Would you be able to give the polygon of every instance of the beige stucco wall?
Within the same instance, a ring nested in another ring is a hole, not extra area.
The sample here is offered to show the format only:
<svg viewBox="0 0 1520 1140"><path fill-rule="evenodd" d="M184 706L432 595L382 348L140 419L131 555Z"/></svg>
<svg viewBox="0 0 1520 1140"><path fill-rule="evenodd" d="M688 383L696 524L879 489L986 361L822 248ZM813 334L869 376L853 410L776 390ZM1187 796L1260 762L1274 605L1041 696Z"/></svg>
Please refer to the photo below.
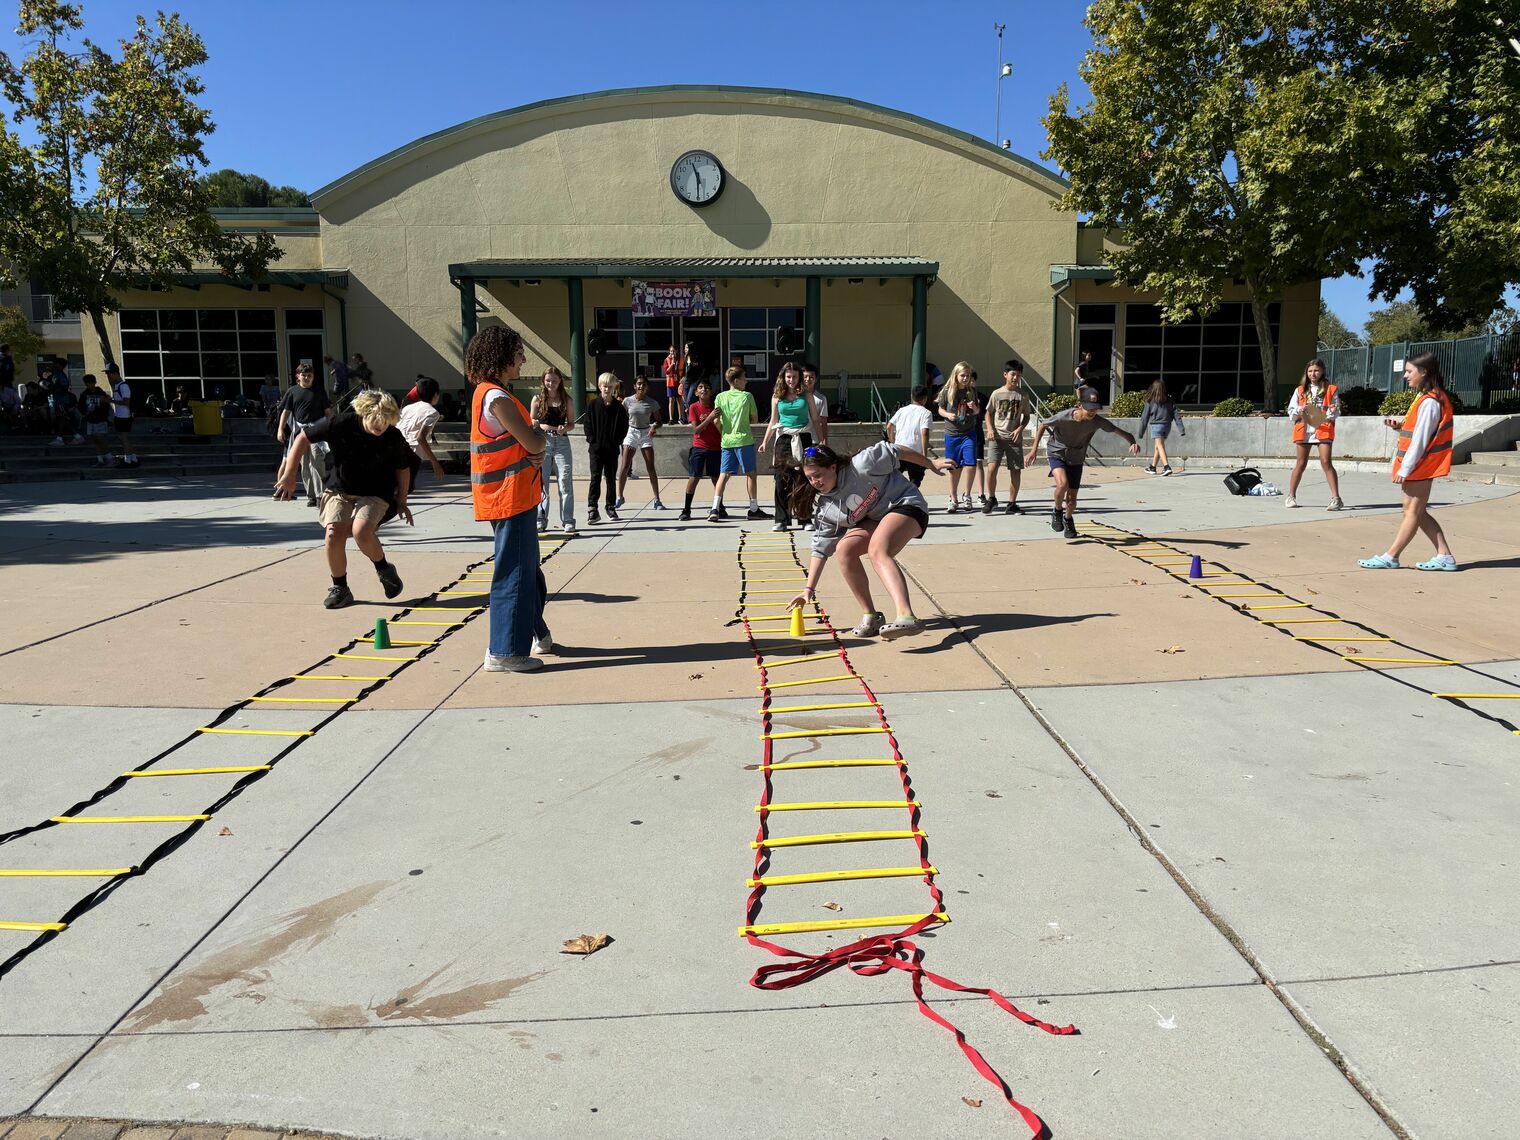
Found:
<svg viewBox="0 0 1520 1140"><path fill-rule="evenodd" d="M1047 266L1075 260L1076 225L1050 207L1060 183L1007 155L903 118L809 97L715 91L623 94L560 104L461 128L318 192L326 264L350 268L350 342L386 377L459 368L459 301L445 274L448 263L493 258L908 255L940 262L940 280L929 290L928 355L934 361L967 358L992 371L1011 352L1027 357L1037 378L1048 369L1051 303ZM852 287L841 279L823 290L821 367L826 374L905 372L909 356L909 284L870 280ZM536 352L564 368L568 336L564 286L547 280L537 288L494 286L490 303L503 319L524 327ZM677 156L691 148L709 149L720 158L730 179L720 200L702 211L686 207L668 189L668 170ZM802 283L766 281L725 284L719 304L736 305L753 289L769 303L801 303ZM627 288L587 282L586 320L597 305L627 305Z"/></svg>

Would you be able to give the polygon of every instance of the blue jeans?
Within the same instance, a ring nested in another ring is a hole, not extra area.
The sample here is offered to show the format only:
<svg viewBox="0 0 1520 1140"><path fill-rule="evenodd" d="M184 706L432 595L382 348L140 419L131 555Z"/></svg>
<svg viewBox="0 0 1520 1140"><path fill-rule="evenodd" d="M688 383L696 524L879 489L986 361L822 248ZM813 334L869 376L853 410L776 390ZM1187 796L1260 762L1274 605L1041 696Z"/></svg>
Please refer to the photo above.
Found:
<svg viewBox="0 0 1520 1140"><path fill-rule="evenodd" d="M531 509L506 519L492 520L494 539L494 561L489 603L490 616L489 653L497 657L529 655L536 625L541 623L538 577L539 548L535 512Z"/></svg>
<svg viewBox="0 0 1520 1140"><path fill-rule="evenodd" d="M557 477L558 481L559 513L561 526L574 526L575 515L572 473L571 446L569 436L547 435L543 467L543 494L538 513L539 519L547 522L549 506L549 494L551 482Z"/></svg>

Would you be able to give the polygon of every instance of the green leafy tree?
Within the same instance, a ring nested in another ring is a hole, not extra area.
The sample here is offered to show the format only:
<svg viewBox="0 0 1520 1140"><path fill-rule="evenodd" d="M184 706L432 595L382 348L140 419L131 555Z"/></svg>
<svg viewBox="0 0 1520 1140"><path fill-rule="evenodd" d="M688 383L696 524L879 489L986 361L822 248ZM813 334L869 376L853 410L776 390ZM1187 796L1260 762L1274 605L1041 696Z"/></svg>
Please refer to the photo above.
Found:
<svg viewBox="0 0 1520 1140"><path fill-rule="evenodd" d="M18 361L27 361L44 351L45 339L32 331L23 311L17 306L0 306L0 344L9 344L13 358Z"/></svg>
<svg viewBox="0 0 1520 1140"><path fill-rule="evenodd" d="M1384 308L1372 311L1363 327L1368 343L1375 345L1431 340L1441 335L1430 326L1417 303L1411 300L1396 301Z"/></svg>
<svg viewBox="0 0 1520 1140"><path fill-rule="evenodd" d="M1360 346L1363 342L1321 298L1318 328L1318 343L1329 348L1342 348Z"/></svg>
<svg viewBox="0 0 1520 1140"><path fill-rule="evenodd" d="M307 207L311 204L308 196L293 186L273 186L260 176L226 168L205 176L204 180L211 192L211 203L213 207L228 208L269 207Z"/></svg>
<svg viewBox="0 0 1520 1140"><path fill-rule="evenodd" d="M260 277L279 253L268 233L248 235L224 232L209 212L212 195L199 176L205 165L202 140L215 129L209 115L195 100L204 91L196 72L207 56L201 40L178 16L159 13L151 25L143 16L115 54L79 35L83 27L81 6L55 0L21 0L17 34L30 41L30 53L18 64L0 52L0 88L22 133L0 127L0 273L45 281L60 306L87 314L106 361L115 359L103 316L117 307L117 292L146 284L165 286L198 263L211 263L231 277Z"/></svg>

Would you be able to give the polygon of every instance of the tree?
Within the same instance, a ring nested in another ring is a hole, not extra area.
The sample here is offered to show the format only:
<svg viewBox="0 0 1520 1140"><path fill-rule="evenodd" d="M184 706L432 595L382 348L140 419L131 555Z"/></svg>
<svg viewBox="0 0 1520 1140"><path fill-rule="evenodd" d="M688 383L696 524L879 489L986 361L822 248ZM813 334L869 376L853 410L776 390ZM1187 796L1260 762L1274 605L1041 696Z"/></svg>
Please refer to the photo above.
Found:
<svg viewBox="0 0 1520 1140"><path fill-rule="evenodd" d="M270 207L307 207L311 205L309 197L297 188L288 185L275 187L262 177L226 168L205 176L203 180L211 191L211 206L225 208Z"/></svg>
<svg viewBox="0 0 1520 1140"><path fill-rule="evenodd" d="M1095 41L1078 70L1094 96L1088 105L1071 113L1065 85L1050 100L1047 156L1068 172L1072 184L1061 205L1121 231L1124 244L1112 257L1118 275L1157 295L1167 319L1180 320L1218 306L1224 281L1242 279L1248 291L1260 349L1267 410L1275 409L1277 368L1267 309L1291 285L1354 271L1371 222L1363 174L1397 159L1399 135L1385 107L1397 95L1376 75L1354 83L1340 65L1336 45L1314 31L1321 11L1335 0L1095 0L1085 19Z"/></svg>
<svg viewBox="0 0 1520 1140"><path fill-rule="evenodd" d="M15 360L26 361L41 353L45 346L44 338L32 331L24 313L17 306L0 306L0 344L8 345Z"/></svg>
<svg viewBox="0 0 1520 1140"><path fill-rule="evenodd" d="M1330 348L1342 348L1360 346L1363 342L1321 298L1317 340L1320 345Z"/></svg>
<svg viewBox="0 0 1520 1140"><path fill-rule="evenodd" d="M0 52L0 88L31 145L7 126L0 128L0 217L0 267L16 281L32 277L45 282L60 305L88 315L106 361L115 360L103 316L118 307L117 292L146 284L164 286L197 263L212 263L231 278L260 277L279 253L271 235L225 233L209 212L212 194L198 176L205 165L202 140L215 129L208 113L195 102L204 89L195 72L207 57L202 41L178 16L159 13L151 26L141 15L116 56L87 39L71 44L84 25L79 5L56 0L21 0L18 33L31 39L31 52L18 66Z"/></svg>
<svg viewBox="0 0 1520 1140"><path fill-rule="evenodd" d="M1439 335L1429 324L1417 304L1413 300L1396 301L1384 308L1372 311L1363 327L1368 343L1375 345L1436 339Z"/></svg>

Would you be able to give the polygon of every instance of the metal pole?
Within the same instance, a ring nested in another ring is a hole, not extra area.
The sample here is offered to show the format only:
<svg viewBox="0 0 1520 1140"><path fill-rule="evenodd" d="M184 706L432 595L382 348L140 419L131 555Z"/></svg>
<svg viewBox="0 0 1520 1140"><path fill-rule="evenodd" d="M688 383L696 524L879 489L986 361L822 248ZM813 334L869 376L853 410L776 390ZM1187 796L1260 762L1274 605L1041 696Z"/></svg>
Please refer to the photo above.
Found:
<svg viewBox="0 0 1520 1140"><path fill-rule="evenodd" d="M471 278L462 278L455 282L460 292L461 313L461 331L462 341L461 348L462 360L464 350L477 331L476 294L476 281Z"/></svg>
<svg viewBox="0 0 1520 1140"><path fill-rule="evenodd" d="M808 276L805 281L805 319L804 326L806 355L808 362L821 369L822 365L820 343L821 305L821 288L820 279L816 276Z"/></svg>
<svg viewBox="0 0 1520 1140"><path fill-rule="evenodd" d="M1006 25L1002 23L994 23L997 40L997 58L996 97L995 130L993 140L995 145L1001 146L1001 130L1000 126L1001 112L1001 84L1003 76L1003 36Z"/></svg>
<svg viewBox="0 0 1520 1140"><path fill-rule="evenodd" d="M927 279L924 275L915 275L912 280L912 333L909 374L907 386L910 399L912 388L922 383L926 365Z"/></svg>
<svg viewBox="0 0 1520 1140"><path fill-rule="evenodd" d="M570 341L569 348L569 359L571 371L571 397L573 410L578 417L584 409L586 370L582 281L577 277L567 278Z"/></svg>

